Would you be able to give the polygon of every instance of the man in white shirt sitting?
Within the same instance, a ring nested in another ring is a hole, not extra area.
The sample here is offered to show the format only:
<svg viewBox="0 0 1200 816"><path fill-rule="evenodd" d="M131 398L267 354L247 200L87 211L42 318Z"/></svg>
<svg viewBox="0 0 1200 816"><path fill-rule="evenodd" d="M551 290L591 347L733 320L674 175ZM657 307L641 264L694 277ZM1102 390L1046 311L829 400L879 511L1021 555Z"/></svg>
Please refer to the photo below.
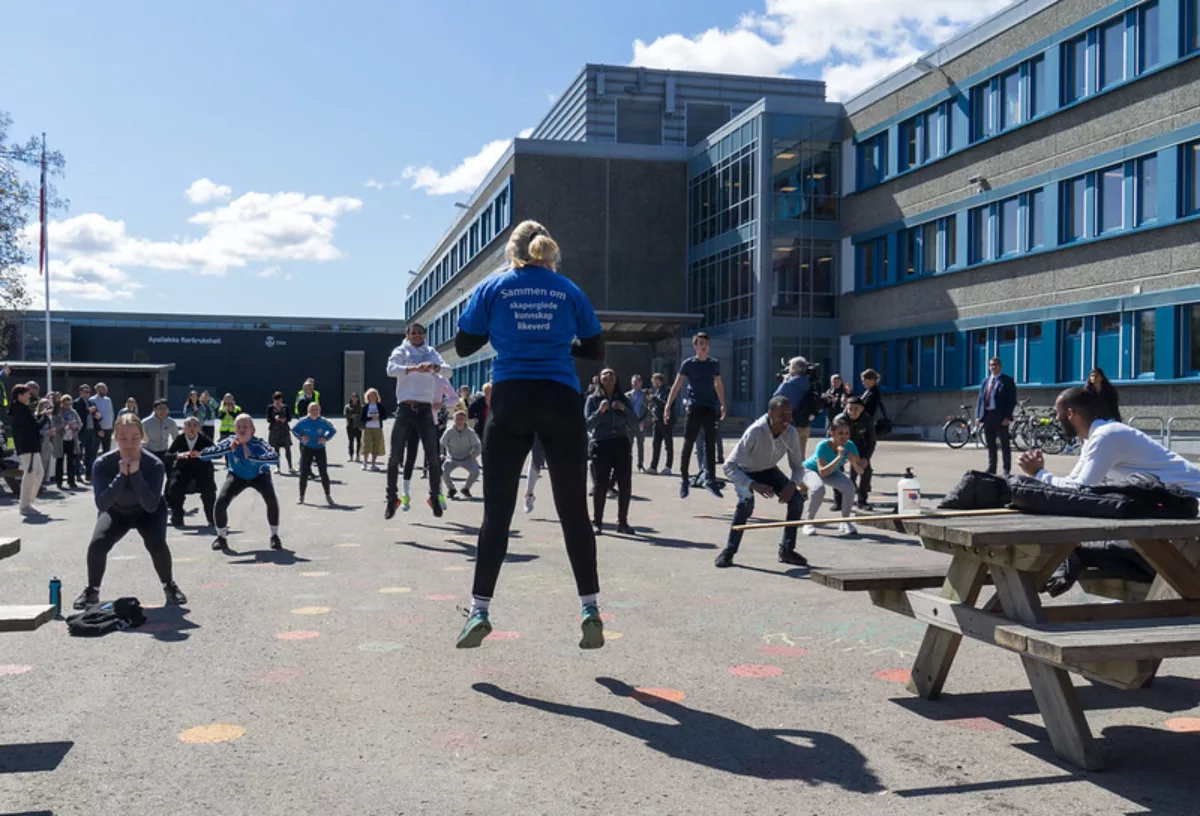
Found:
<svg viewBox="0 0 1200 816"><path fill-rule="evenodd" d="M776 498L787 507L787 521L799 521L804 506L806 489L803 485L805 471L799 433L792 423L792 405L786 396L775 396L769 401L767 413L748 427L730 455L725 458L724 470L736 489L738 500L732 527L745 524L753 514L756 493L764 498ZM785 527L778 555L779 562L799 566L807 566L807 560L795 550L797 526ZM726 547L717 557L715 565L722 568L733 566L733 558L739 548L743 532L731 528ZM790 479L776 466L785 455L789 461Z"/></svg>
<svg viewBox="0 0 1200 816"><path fill-rule="evenodd" d="M1157 476L1163 483L1175 485L1200 498L1200 468L1156 442L1143 432L1119 422L1096 419L1099 407L1095 394L1081 387L1072 387L1062 392L1056 401L1057 420L1069 436L1073 433L1084 440L1078 462L1067 477L1056 477L1045 469L1043 454L1039 449L1020 456L1019 465L1025 473L1047 483L1062 487L1080 488L1117 480L1139 473Z"/></svg>
<svg viewBox="0 0 1200 816"><path fill-rule="evenodd" d="M1116 421L1096 419L1100 406L1095 394L1081 387L1072 387L1062 392L1056 400L1056 418L1068 436L1075 435L1084 440L1079 460L1068 477L1057 477L1045 469L1044 458L1040 450L1024 453L1018 463L1025 473L1051 485L1077 489L1126 478L1138 473L1156 476L1165 484L1175 485L1196 496L1200 496L1200 468L1156 442L1141 431ZM1083 542L1055 572L1044 589L1053 596L1061 595L1073 586L1085 567L1092 566L1118 570L1143 580L1151 580L1155 571L1126 541Z"/></svg>

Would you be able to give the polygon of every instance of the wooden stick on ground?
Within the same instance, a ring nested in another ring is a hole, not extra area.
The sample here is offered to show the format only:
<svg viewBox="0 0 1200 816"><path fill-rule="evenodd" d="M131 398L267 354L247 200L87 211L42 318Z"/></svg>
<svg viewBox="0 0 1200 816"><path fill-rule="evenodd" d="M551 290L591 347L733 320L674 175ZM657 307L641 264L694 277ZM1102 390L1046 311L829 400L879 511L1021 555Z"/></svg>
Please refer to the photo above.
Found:
<svg viewBox="0 0 1200 816"><path fill-rule="evenodd" d="M881 515L861 515L844 518L839 517L818 519L749 524L734 526L732 530L747 531L773 529L802 526L808 524L818 525L837 524L847 521L872 522L881 521L934 520L963 517L984 516L997 516L1019 514L1018 510L998 508L992 509Z"/></svg>

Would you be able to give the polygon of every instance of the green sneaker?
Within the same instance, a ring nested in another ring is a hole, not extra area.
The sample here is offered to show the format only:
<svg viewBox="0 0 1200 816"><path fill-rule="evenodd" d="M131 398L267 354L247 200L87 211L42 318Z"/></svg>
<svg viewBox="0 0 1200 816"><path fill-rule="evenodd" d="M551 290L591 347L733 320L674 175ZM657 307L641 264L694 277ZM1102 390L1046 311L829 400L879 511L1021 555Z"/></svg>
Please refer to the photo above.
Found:
<svg viewBox="0 0 1200 816"><path fill-rule="evenodd" d="M456 648L478 648L482 642L493 630L489 620L487 611L479 610L470 615L457 639Z"/></svg>
<svg viewBox="0 0 1200 816"><path fill-rule="evenodd" d="M603 623L597 606L593 605L584 606L582 614L581 625L582 636L579 645L580 649L600 649L604 644Z"/></svg>
<svg viewBox="0 0 1200 816"><path fill-rule="evenodd" d="M410 498L407 494L401 496L400 501L400 507L403 512L408 512L410 509Z"/></svg>
<svg viewBox="0 0 1200 816"><path fill-rule="evenodd" d="M443 510L447 509L448 505L447 498L445 494L439 494L438 500Z"/></svg>

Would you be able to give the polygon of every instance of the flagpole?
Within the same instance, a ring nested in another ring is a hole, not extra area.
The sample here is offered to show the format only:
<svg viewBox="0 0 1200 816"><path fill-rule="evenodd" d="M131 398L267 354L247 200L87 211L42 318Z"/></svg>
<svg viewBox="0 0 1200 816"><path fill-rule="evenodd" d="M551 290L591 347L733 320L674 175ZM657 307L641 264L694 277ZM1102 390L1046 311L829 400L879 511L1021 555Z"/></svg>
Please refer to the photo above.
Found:
<svg viewBox="0 0 1200 816"><path fill-rule="evenodd" d="M52 390L51 322L50 301L50 274L47 237L46 184L46 136L43 132L41 160L41 219L40 252L39 265L44 269L45 331L46 385L45 393L49 394Z"/></svg>

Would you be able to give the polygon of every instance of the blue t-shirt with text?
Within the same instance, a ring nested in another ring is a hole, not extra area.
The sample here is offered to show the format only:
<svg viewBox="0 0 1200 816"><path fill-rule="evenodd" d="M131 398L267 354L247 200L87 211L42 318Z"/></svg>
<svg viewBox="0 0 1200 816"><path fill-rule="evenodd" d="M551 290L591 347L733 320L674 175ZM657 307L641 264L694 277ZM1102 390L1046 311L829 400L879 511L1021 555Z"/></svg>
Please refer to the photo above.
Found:
<svg viewBox="0 0 1200 816"><path fill-rule="evenodd" d="M831 439L827 438L819 443L812 457L804 462L804 467L816 473L819 468L818 460L823 460L826 465L837 458L837 451ZM855 444L851 441L847 441L844 446L846 453L858 456L859 452ZM845 461L844 459L838 470L844 467Z"/></svg>
<svg viewBox="0 0 1200 816"><path fill-rule="evenodd" d="M579 381L571 351L574 338L586 339L601 334L601 328L588 298L576 284L561 274L539 267L505 270L489 277L476 288L458 323L458 329L471 334L488 336L497 356L493 365L493 382L517 379L542 379L556 381L578 390Z"/></svg>
<svg viewBox="0 0 1200 816"><path fill-rule="evenodd" d="M710 357L702 361L695 357L690 357L683 362L678 373L687 377L687 395L690 408L709 408L715 410L720 409L720 403L715 387L715 380L720 374L719 362L714 358Z"/></svg>

